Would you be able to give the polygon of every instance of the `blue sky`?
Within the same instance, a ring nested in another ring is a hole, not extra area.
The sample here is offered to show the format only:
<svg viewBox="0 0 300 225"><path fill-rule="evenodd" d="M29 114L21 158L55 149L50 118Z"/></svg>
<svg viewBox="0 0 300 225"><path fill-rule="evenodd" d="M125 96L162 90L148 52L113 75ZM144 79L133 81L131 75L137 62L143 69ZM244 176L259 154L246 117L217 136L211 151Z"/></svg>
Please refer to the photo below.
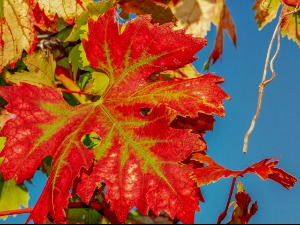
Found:
<svg viewBox="0 0 300 225"><path fill-rule="evenodd" d="M263 159L279 155L279 167L299 178L300 174L299 163L299 154L300 146L298 129L300 125L299 115L300 111L300 104L299 99L300 93L299 84L300 80L299 63L300 55L299 48L296 43L286 38L281 39L281 49L275 62L276 78L270 85L266 87L261 113L253 133L250 137L248 153L243 155L242 150L244 136L255 113L258 94L258 86L261 81L268 46L277 21L274 21L259 32L254 19L255 12L251 10L255 1L226 1L237 28L237 49L232 45L227 35L225 35L224 52L221 60L211 67L210 71L225 78L225 83L221 86L231 96L232 100L225 101L226 117L216 119L214 131L205 135L209 149L208 154L219 163L227 168L240 170ZM243 178L237 180L243 182L245 190L249 193L253 201L258 201L258 213L249 221L253 223L300 223L300 190L298 182L293 189L287 190L271 180L263 181L255 175L247 175ZM224 210L232 179L224 179L215 183L206 186L202 188L206 203L200 204L201 212L196 214L195 223L216 223L219 213ZM199 69L201 68L212 48L216 32L214 28L207 36L208 46L198 53L199 60L193 64Z"/></svg>
<svg viewBox="0 0 300 225"><path fill-rule="evenodd" d="M227 168L240 170L261 160L275 156L280 156L278 166L300 179L299 159L300 143L299 132L300 122L299 118L300 108L299 93L300 73L298 67L300 56L299 48L296 43L286 38L282 38L280 52L275 62L276 78L270 85L266 87L261 114L258 120L254 131L250 138L248 151L247 155L242 153L242 148L244 136L249 126L256 109L258 90L258 86L261 80L267 51L271 36L275 28L276 22L267 25L263 30L259 31L254 19L255 12L251 10L254 3L254 0L240 1L229 0L227 4L230 10L237 29L237 48L234 47L225 33L224 53L221 60L211 66L210 71L225 78L225 83L221 86L231 96L232 100L224 102L226 111L226 116L222 118L216 118L214 132L208 132L205 137L208 145L208 154L216 161ZM263 181L255 175L247 175L237 180L243 182L245 190L249 193L253 200L258 202L258 213L249 221L253 223L300 223L300 188L298 182L292 190L287 190L271 180ZM216 223L218 215L223 211L226 203L232 179L223 179L215 183L202 187L202 191L206 202L200 205L201 211L195 215L195 223ZM208 41L207 47L197 54L198 59L194 64L197 69L201 71L203 65L212 50L217 29L213 28L207 37ZM28 184L31 195L29 205L33 206L45 183L45 177L39 173L34 176L33 185ZM15 218L11 217L4 222L0 220L0 223L24 223L28 215L24 214ZM227 217L224 222L230 221Z"/></svg>

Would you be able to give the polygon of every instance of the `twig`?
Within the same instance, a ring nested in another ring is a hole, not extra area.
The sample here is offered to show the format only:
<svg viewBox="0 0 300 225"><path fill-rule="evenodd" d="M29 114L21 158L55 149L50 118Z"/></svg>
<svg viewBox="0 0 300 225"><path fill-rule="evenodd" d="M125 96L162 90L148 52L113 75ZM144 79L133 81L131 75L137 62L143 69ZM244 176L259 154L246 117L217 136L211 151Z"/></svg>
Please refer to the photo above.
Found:
<svg viewBox="0 0 300 225"><path fill-rule="evenodd" d="M54 33L42 34L37 35L37 38L40 39L45 39L53 36L57 34L65 29L72 26L68 25L63 27L62 27L58 29L58 31Z"/></svg>
<svg viewBox="0 0 300 225"><path fill-rule="evenodd" d="M280 47L280 37L281 25L284 18L288 15L298 12L300 9L300 3L298 3L296 7L293 11L280 15L278 22L271 39L267 53L266 60L263 73L262 80L259 86L259 93L257 107L256 112L252 120L249 128L244 138L243 153L247 153L249 138L253 131L257 120L260 114L262 102L264 91L266 85L273 81L276 75L274 68L274 61L278 54ZM272 75L270 79L266 80L267 69L269 64L269 60L271 51L276 34L277 34L278 38L278 42L276 51L273 56L270 62L270 68ZM282 5L285 3L281 3Z"/></svg>

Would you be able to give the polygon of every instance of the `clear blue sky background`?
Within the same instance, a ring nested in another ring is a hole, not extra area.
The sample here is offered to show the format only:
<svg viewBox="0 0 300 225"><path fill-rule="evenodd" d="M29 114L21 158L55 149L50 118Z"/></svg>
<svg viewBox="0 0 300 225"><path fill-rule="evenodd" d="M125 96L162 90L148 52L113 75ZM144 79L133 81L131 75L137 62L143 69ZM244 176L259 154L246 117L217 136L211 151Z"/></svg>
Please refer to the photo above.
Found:
<svg viewBox="0 0 300 225"><path fill-rule="evenodd" d="M266 89L261 113L253 134L250 138L248 154L242 154L242 146L245 133L248 129L256 109L258 89L263 71L268 45L276 24L275 20L259 32L254 19L255 12L251 10L254 3L253 0L240 1L228 0L227 4L230 10L237 29L237 48L234 47L225 33L224 53L221 60L211 67L210 71L225 78L225 83L221 86L231 96L232 100L225 101L226 117L217 119L213 132L207 133L205 137L209 148L208 153L212 158L225 167L232 169L240 170L263 159L275 156L281 156L279 160L279 167L300 178L299 158L300 144L299 130L300 124L299 116L300 110L300 90L299 86L300 80L299 64L300 60L300 51L296 43L286 38L281 40L281 49L275 62L276 78ZM258 201L258 213L249 221L253 223L300 223L300 188L298 182L292 190L287 190L271 180L263 181L256 175L247 175L237 181L243 181L245 190L249 193L253 201ZM195 215L195 223L216 223L218 215L223 211L226 203L232 179L223 179L215 183L202 187L202 191L206 201L200 205L201 211ZM39 173L34 176L33 185L28 184L31 197L29 204L31 208L35 203L46 181L43 174ZM204 63L212 50L217 29L213 28L207 37L209 41L207 47L197 54L199 58L194 64L198 70L201 70ZM11 217L4 222L1 219L0 223L24 223L28 215L24 214L15 218ZM224 222L230 221L227 217Z"/></svg>

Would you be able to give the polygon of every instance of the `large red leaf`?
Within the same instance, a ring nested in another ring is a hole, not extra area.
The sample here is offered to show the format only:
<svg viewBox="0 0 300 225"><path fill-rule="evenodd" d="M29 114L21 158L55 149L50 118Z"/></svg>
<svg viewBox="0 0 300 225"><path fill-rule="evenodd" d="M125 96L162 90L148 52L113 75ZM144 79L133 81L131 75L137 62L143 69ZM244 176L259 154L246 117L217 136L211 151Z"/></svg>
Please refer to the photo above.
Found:
<svg viewBox="0 0 300 225"><path fill-rule="evenodd" d="M31 178L39 166L44 157L48 155L53 156L52 165L52 170L45 188L31 215L34 219L36 223L44 223L49 211L58 222L64 220L64 213L63 208L67 207L70 188L81 167L87 168L91 165L93 158L93 154L86 149L80 142L82 136L91 131L95 125L92 120L85 122L88 118L96 114L92 109L93 105L84 105L73 108L68 105L63 99L61 94L53 88L40 88L26 84L18 86L1 87L0 94L9 102L6 107L8 111L16 115L15 119L7 121L5 127L1 130L0 135L8 137L5 146L0 155L5 156L4 160L0 167L3 177L7 180L14 177L17 183L20 183L27 179Z"/></svg>
<svg viewBox="0 0 300 225"><path fill-rule="evenodd" d="M155 82L149 83L146 79L153 73L181 67L195 60L194 54L206 44L206 39L194 38L183 31L172 31L172 24L152 25L150 16L144 16L130 21L123 32L119 33L119 26L115 21L115 8L95 20L89 19L88 39L83 41L86 54L92 66L103 71L108 75L109 83L99 101L75 107L67 106L60 93L53 88L40 88L26 84L10 87L0 87L0 95L8 101L7 110L16 115L16 119L9 120L0 134L9 138L1 155L6 158L0 168L6 180L14 176L18 183L31 177L43 158L48 155L52 156L52 169L46 187L29 218L36 223L44 223L49 212L55 222L64 222L65 212L69 196L69 189L73 187L73 182L82 168L94 170L91 175L82 175L77 190L82 200L88 202L98 184L104 181L106 185L106 201L115 212L119 221L124 221L130 209L135 206L142 214L147 214L149 208L157 215L164 209L171 218L177 218L186 223L192 223L195 211L199 209L198 202L202 197L195 183L190 177L192 166L181 163L194 152L204 150L203 141L195 130L202 132L212 127L212 114L224 115L222 100L230 98L218 85L223 79L212 74L205 75L192 79ZM80 139L89 132L95 132L101 137L101 144L90 151L84 148ZM185 117L190 129L181 129L178 123L176 128L170 126L172 121L179 116ZM200 118L201 113L208 115L202 124L196 118ZM149 114L140 113L143 108L150 108ZM91 168L93 156L96 160Z"/></svg>
<svg viewBox="0 0 300 225"><path fill-rule="evenodd" d="M124 31L120 33L114 18L115 11L111 10L97 21L89 20L89 27L88 40L83 41L86 53L91 65L106 72L110 80L108 87L102 97L103 104L100 105L110 122L108 126L110 130L108 137L101 137L108 142L94 150L98 161L91 176L79 185L79 192L82 199L88 201L98 183L104 180L107 185L106 197L111 206L115 210L121 221L125 220L127 214L132 207L136 206L140 212L146 214L148 206L156 215L163 209L173 218L177 217L184 222L192 222L194 212L199 198L194 185L189 179L190 168L176 163L185 160L192 152L202 150L203 142L187 130L174 130L168 126L178 113L185 116L197 117L199 112L210 114L224 115L222 100L230 98L216 85L224 80L212 74L205 75L194 79L157 82L150 83L146 81L151 73L177 68L194 61L193 55L205 45L206 41L201 38L193 38L182 31L172 31L172 24L154 25L150 23L152 17L142 16L127 23ZM140 113L141 108L152 108L150 115L142 117ZM163 104L177 111L167 109L158 103ZM105 32L106 27L110 27L110 32Z"/></svg>

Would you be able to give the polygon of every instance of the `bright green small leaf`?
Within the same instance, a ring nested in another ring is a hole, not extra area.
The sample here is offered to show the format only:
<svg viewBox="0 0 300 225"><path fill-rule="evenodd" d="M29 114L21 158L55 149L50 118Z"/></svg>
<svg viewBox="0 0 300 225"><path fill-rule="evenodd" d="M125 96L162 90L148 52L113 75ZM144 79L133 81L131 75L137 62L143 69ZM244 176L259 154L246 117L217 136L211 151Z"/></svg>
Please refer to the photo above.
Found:
<svg viewBox="0 0 300 225"><path fill-rule="evenodd" d="M87 84L84 89L84 92L95 94L97 94L102 95L106 89L109 83L109 79L107 75L105 73L99 72L92 72L92 77Z"/></svg>
<svg viewBox="0 0 300 225"><path fill-rule="evenodd" d="M77 80L77 84L80 88L82 90L84 89L86 85L92 77L92 73L90 72L86 72L88 73L81 74L78 81Z"/></svg>
<svg viewBox="0 0 300 225"><path fill-rule="evenodd" d="M65 41L69 41L74 42L80 39L80 36L85 33L85 29L82 29L82 25L83 26L87 24L87 20L88 16L89 15L87 11L85 11L79 15L76 19L75 25L74 25L73 29L70 34L66 39Z"/></svg>
<svg viewBox="0 0 300 225"><path fill-rule="evenodd" d="M5 181L2 177L2 175L0 175L0 211L15 210L20 209L21 205L25 207L28 207L29 196L28 191L25 185L24 184L16 185L16 183L14 179L9 179L11 180ZM6 220L7 216L2 216L4 217L0 217L1 219ZM2 146L2 139L0 139L1 140L0 142Z"/></svg>
<svg viewBox="0 0 300 225"><path fill-rule="evenodd" d="M89 62L86 57L85 50L84 52L82 44L78 44L70 51L69 58L69 63L71 63L74 81L77 74L78 70L79 69L87 71L94 71L94 69L90 66Z"/></svg>
<svg viewBox="0 0 300 225"><path fill-rule="evenodd" d="M69 57L69 61L72 65L72 69L73 75L74 80L75 80L78 70L80 66L80 56L79 45L76 45L70 52Z"/></svg>

